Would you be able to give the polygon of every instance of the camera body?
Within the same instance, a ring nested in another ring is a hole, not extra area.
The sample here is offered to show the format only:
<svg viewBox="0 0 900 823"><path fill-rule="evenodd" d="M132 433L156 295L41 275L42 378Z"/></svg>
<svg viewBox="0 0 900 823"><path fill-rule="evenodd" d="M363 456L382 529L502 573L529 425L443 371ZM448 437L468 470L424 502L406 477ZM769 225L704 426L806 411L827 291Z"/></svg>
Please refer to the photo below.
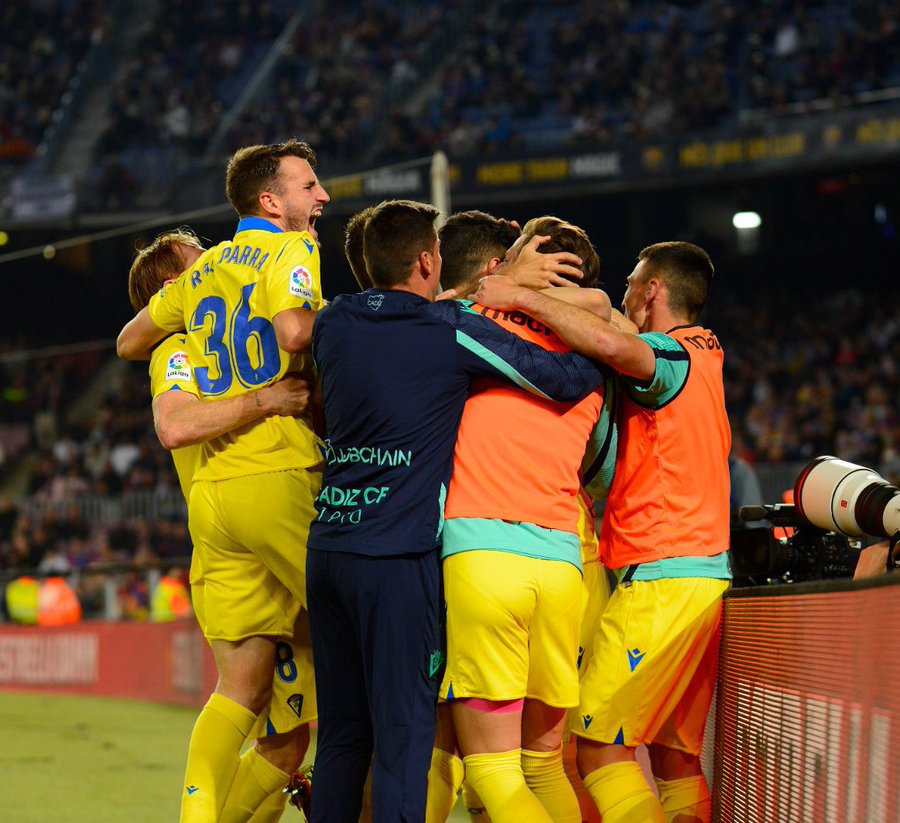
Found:
<svg viewBox="0 0 900 823"><path fill-rule="evenodd" d="M795 507L783 504L775 506L751 507L744 508L765 510L774 517L766 528L732 529L730 551L734 586L739 587L853 577L859 551L846 537L814 527L797 525Z"/></svg>

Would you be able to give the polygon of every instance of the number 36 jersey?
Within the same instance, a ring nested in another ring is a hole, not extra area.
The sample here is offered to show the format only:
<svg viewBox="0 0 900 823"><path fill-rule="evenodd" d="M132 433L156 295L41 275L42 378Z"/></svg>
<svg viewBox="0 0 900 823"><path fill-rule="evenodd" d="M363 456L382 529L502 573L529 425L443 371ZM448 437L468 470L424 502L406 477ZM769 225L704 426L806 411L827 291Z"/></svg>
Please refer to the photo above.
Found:
<svg viewBox="0 0 900 823"><path fill-rule="evenodd" d="M277 381L290 371L312 375L313 365L310 354L291 355L279 349L272 320L281 311L296 308L317 311L322 305L318 246L308 232L284 232L263 218L241 218L233 240L218 244L200 256L193 267L151 298L149 309L151 320L161 329L186 331L185 352L202 399L217 399L241 395ZM194 481L211 481L289 469L306 468L322 462L320 445L307 420L272 415L205 442Z"/></svg>

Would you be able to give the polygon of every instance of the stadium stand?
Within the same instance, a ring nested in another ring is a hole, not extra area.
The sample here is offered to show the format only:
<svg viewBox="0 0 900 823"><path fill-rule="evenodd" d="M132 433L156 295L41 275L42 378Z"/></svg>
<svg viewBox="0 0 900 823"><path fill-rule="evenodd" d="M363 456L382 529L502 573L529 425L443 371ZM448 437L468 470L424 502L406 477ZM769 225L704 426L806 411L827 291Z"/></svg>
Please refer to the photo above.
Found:
<svg viewBox="0 0 900 823"><path fill-rule="evenodd" d="M0 28L5 33L0 51L0 167L9 164L22 164L33 158L44 132L77 65L92 45L107 36L109 23L104 10L105 4L96 0L61 0L57 2L5 3L0 13Z"/></svg>
<svg viewBox="0 0 900 823"><path fill-rule="evenodd" d="M104 123L97 131L85 199L92 210L160 206L178 174L187 175L202 158L220 158L240 144L278 140L300 132L314 142L333 168L409 159L442 147L454 158L589 147L616 141L734 127L771 118L898 97L900 85L900 16L894 4L877 0L849 3L821 0L746 5L713 0L689 3L559 1L541 6L509 0L478 8L469 0L450 4L377 1L366 3L261 3L163 0L147 5L140 38L95 84L112 82ZM73 68L89 47L126 22L121 7L73 1L10 5L5 10L4 30L17 32L0 62L0 167L27 161L34 153ZM54 54L36 69L41 53Z"/></svg>

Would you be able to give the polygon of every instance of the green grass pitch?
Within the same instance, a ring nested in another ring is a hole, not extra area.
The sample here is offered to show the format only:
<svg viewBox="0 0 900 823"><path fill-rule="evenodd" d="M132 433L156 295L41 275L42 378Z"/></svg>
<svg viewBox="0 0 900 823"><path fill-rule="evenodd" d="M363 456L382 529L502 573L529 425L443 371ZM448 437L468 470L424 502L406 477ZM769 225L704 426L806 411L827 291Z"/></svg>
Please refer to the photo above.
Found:
<svg viewBox="0 0 900 823"><path fill-rule="evenodd" d="M54 820L69 823L174 823L178 821L184 764L190 733L199 710L123 699L14 694L0 691L0 822L5 823L47 823ZM287 808L281 823L301 823L303 817L295 809ZM449 821L467 821L467 817L458 802Z"/></svg>

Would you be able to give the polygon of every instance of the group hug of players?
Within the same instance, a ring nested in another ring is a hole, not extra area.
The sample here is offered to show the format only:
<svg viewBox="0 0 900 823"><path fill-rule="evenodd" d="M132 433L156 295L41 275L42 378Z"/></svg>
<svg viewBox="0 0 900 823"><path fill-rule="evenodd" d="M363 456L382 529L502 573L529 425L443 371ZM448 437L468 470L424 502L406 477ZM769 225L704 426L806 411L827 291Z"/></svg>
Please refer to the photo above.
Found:
<svg viewBox="0 0 900 823"><path fill-rule="evenodd" d="M118 336L120 357L149 360L154 420L161 442L171 451L187 501L194 552L190 573L194 610L216 660L220 679L190 738L181 821L279 821L285 805L284 788L304 759L312 719L319 723L311 821L445 821L460 793L473 820L486 821L605 821L707 821L711 802L698 757L714 686L722 594L728 586L729 433L722 381L723 352L714 334L697 323L714 273L705 251L685 242L658 243L641 250L619 314L596 288L600 262L584 230L552 216L517 225L477 211L455 214L435 232L436 208L411 201L386 201L351 218L344 250L363 292L323 301L315 224L329 198L315 175L315 152L303 142L241 148L229 161L225 190L240 219L234 238L206 250L189 231L166 232L137 254L129 275L129 295L137 313ZM656 786L651 789L634 753L647 743ZM597 540L593 511L600 499L606 503Z"/></svg>

